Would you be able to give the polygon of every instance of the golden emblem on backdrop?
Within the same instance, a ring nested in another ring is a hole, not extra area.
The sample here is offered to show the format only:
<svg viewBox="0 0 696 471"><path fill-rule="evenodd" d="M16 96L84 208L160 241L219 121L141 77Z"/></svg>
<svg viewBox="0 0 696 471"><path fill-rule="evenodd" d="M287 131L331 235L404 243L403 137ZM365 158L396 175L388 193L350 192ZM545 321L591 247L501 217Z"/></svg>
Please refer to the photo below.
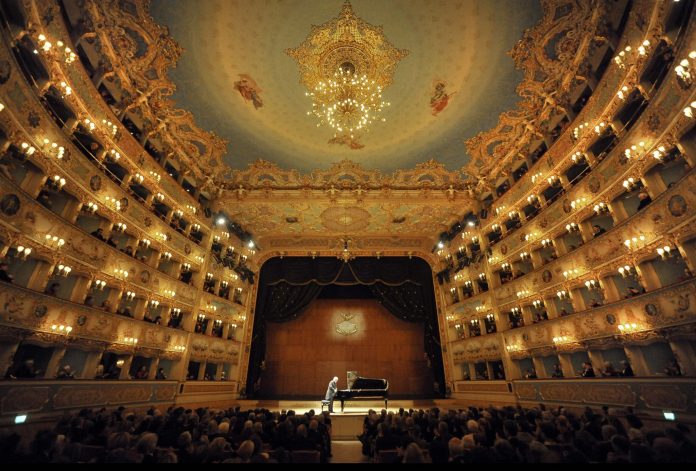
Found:
<svg viewBox="0 0 696 471"><path fill-rule="evenodd" d="M342 335L346 336L351 335L357 332L358 328L356 323L349 321L354 318L354 314L344 313L339 314L343 320L336 325L336 332Z"/></svg>

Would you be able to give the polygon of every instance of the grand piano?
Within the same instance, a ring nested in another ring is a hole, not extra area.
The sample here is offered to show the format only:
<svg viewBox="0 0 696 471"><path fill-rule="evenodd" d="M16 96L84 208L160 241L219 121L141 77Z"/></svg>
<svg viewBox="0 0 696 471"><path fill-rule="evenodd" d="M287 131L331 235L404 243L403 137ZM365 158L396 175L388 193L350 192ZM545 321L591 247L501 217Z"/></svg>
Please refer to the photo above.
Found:
<svg viewBox="0 0 696 471"><path fill-rule="evenodd" d="M345 400L364 399L379 397L383 398L385 403L385 409L388 405L388 389L389 385L387 379L366 378L358 376L356 372L348 372L348 383L349 389L338 390L333 400L340 400L341 404L341 412L343 412Z"/></svg>

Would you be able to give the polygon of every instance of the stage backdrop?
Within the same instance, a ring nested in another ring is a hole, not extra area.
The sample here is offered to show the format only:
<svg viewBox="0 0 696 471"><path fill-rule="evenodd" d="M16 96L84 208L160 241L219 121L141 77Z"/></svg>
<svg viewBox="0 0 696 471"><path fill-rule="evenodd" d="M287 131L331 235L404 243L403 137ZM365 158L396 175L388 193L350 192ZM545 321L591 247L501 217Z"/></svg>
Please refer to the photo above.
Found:
<svg viewBox="0 0 696 471"><path fill-rule="evenodd" d="M412 396L421 397L432 394L433 386L432 369L428 368L424 351L423 324L406 322L397 318L374 299L315 299L301 316L291 322L268 325L265 369L262 373L263 396L301 396L323 398L329 381L334 375L339 377L338 389L346 389L346 371L357 371L360 376L375 378L384 378L389 380L389 396Z"/></svg>
<svg viewBox="0 0 696 471"><path fill-rule="evenodd" d="M434 378L431 391L440 396L445 394L441 346L433 285L433 274L431 268L424 260L413 257L359 257L346 263L339 259L331 257L278 257L267 260L260 270L259 285L254 314L254 323L249 358L249 365L246 388L239 393L244 397L272 397L261 378L266 369L267 333L274 324L287 324L301 318L316 299L322 298L331 287L361 287L393 316L402 321L422 326L422 342L416 344L423 347L423 356ZM300 379L306 371L314 370L314 365L307 364L303 370L297 372ZM335 299L356 299L351 295L330 298ZM349 329L349 318L344 327ZM340 375L338 371L328 375Z"/></svg>

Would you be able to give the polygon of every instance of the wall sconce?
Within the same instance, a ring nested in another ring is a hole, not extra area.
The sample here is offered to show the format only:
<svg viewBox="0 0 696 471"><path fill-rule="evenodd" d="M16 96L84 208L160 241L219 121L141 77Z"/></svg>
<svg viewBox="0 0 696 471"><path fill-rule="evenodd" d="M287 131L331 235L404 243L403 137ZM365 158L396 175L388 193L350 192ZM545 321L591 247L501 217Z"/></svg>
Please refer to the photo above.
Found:
<svg viewBox="0 0 696 471"><path fill-rule="evenodd" d="M193 226L192 224L192 229L194 232L198 232L200 229L200 225L198 224L194 224Z"/></svg>
<svg viewBox="0 0 696 471"><path fill-rule="evenodd" d="M61 92L62 97L66 97L71 95L72 94L72 90L70 86L64 81L61 81L59 85Z"/></svg>
<svg viewBox="0 0 696 471"><path fill-rule="evenodd" d="M139 173L137 173L133 176L133 180L137 181L137 183L141 184L144 180L144 176Z"/></svg>
<svg viewBox="0 0 696 471"><path fill-rule="evenodd" d="M191 265L189 263L185 263L183 264L182 265L182 271L186 272L190 271Z"/></svg>
<svg viewBox="0 0 696 471"><path fill-rule="evenodd" d="M161 257L167 261L171 260L172 256L172 254L168 251L161 254Z"/></svg>
<svg viewBox="0 0 696 471"><path fill-rule="evenodd" d="M205 320L206 316L204 314L200 313L199 314L197 317L197 321L202 322Z"/></svg>
<svg viewBox="0 0 696 471"><path fill-rule="evenodd" d="M527 197L527 200L529 204L535 204L539 199L537 195L533 194Z"/></svg>
<svg viewBox="0 0 696 471"><path fill-rule="evenodd" d="M505 209L505 206L503 205L500 206L495 208L495 212L497 216L498 215Z"/></svg>
<svg viewBox="0 0 696 471"><path fill-rule="evenodd" d="M32 250L31 248L22 246L21 245L16 248L15 258L16 257L21 260L26 260L29 255L31 254Z"/></svg>
<svg viewBox="0 0 696 471"><path fill-rule="evenodd" d="M542 300L536 300L532 302L533 307L536 309L538 309L544 306L544 301Z"/></svg>
<svg viewBox="0 0 696 471"><path fill-rule="evenodd" d="M119 222L120 223L115 224L114 229L119 232L123 233L127 229L127 225L123 223Z"/></svg>
<svg viewBox="0 0 696 471"><path fill-rule="evenodd" d="M642 140L638 145L633 145L630 147L625 149L624 154L627 159L637 158L641 158L644 154L645 150L645 144Z"/></svg>
<svg viewBox="0 0 696 471"><path fill-rule="evenodd" d="M25 155L30 156L34 154L36 150L34 147L29 144L25 142L22 142L20 146L22 151Z"/></svg>
<svg viewBox="0 0 696 471"><path fill-rule="evenodd" d="M186 348L185 347L184 345L175 345L173 348L174 351L179 352L184 352Z"/></svg>
<svg viewBox="0 0 696 471"><path fill-rule="evenodd" d="M519 219L519 213L515 210L508 212L508 216L511 221L513 221Z"/></svg>
<svg viewBox="0 0 696 471"><path fill-rule="evenodd" d="M209 272L210 273L207 273L205 277L206 281L211 281L213 277L213 274Z"/></svg>
<svg viewBox="0 0 696 471"><path fill-rule="evenodd" d="M96 203L92 202L89 202L83 206L83 209L87 212L94 214L98 209L98 205Z"/></svg>
<svg viewBox="0 0 696 471"><path fill-rule="evenodd" d="M582 152L578 151L572 155L571 160L572 160L574 164L578 164L583 163L587 160L585 156Z"/></svg>
<svg viewBox="0 0 696 471"><path fill-rule="evenodd" d="M536 174L532 175L531 179L533 184L534 184L539 180L542 178L543 174L542 172L537 172Z"/></svg>
<svg viewBox="0 0 696 471"><path fill-rule="evenodd" d="M563 274L566 280L574 276L576 276L579 274L579 270L577 269L569 269L571 270L564 271Z"/></svg>
<svg viewBox="0 0 696 471"><path fill-rule="evenodd" d="M593 290L600 289L600 285L598 281L594 279L590 279L592 280L588 280L584 283L588 290Z"/></svg>
<svg viewBox="0 0 696 471"><path fill-rule="evenodd" d="M196 256L195 258L197 262L202 263L204 260L204 258L200 256ZM314 259L316 256L316 252L312 252Z"/></svg>
<svg viewBox="0 0 696 471"><path fill-rule="evenodd" d="M55 188L59 190L61 190L64 186L66 184L66 180L58 175L54 175L52 179L52 183Z"/></svg>
<svg viewBox="0 0 696 471"><path fill-rule="evenodd" d="M154 235L158 238L163 240L161 241L166 241L168 238L166 234L161 232L158 232Z"/></svg>
<svg viewBox="0 0 696 471"><path fill-rule="evenodd" d="M556 337L553 337L552 341L556 344L571 342L571 338L568 336L560 336Z"/></svg>
<svg viewBox="0 0 696 471"><path fill-rule="evenodd" d="M636 188L637 184L634 178L632 177L627 178L629 179L624 180L622 184L623 186L627 191L631 191Z"/></svg>
<svg viewBox="0 0 696 471"><path fill-rule="evenodd" d="M153 171L149 171L149 173L155 180L159 182L161 179L161 175L158 173Z"/></svg>
<svg viewBox="0 0 696 471"><path fill-rule="evenodd" d="M55 273L60 276L67 277L70 273L72 270L72 268L66 265L61 264L56 267Z"/></svg>
<svg viewBox="0 0 696 471"><path fill-rule="evenodd" d="M110 121L106 119L102 119L102 123L105 127L109 128L112 137L115 136L118 130L117 126Z"/></svg>
<svg viewBox="0 0 696 471"><path fill-rule="evenodd" d="M602 121L594 127L594 130L597 135L601 135L606 129L606 123Z"/></svg>
<svg viewBox="0 0 696 471"><path fill-rule="evenodd" d="M511 270L511 265L509 263L505 262L506 263L501 264L501 268L502 270L507 272Z"/></svg>
<svg viewBox="0 0 696 471"><path fill-rule="evenodd" d="M150 300L149 302L149 306L152 308L157 308L159 306L160 302L156 300Z"/></svg>
<svg viewBox="0 0 696 471"><path fill-rule="evenodd" d="M603 202L600 202L595 205L593 209L595 213L599 215L600 214L605 213L609 211L609 209L608 205Z"/></svg>
<svg viewBox="0 0 696 471"><path fill-rule="evenodd" d="M588 201L589 200L585 197L581 197L574 200L570 203L572 210L580 209L581 208L587 205Z"/></svg>
<svg viewBox="0 0 696 471"><path fill-rule="evenodd" d="M471 288L472 286L472 282L469 280L468 280L464 282L464 286L467 288Z"/></svg>
<svg viewBox="0 0 696 471"><path fill-rule="evenodd" d="M121 207L120 201L117 199L106 195L105 199L106 203L114 207L115 210L120 211Z"/></svg>
<svg viewBox="0 0 696 471"><path fill-rule="evenodd" d="M663 260L668 258L672 256L672 250L670 246L665 246L657 249L657 252Z"/></svg>
<svg viewBox="0 0 696 471"><path fill-rule="evenodd" d="M125 295L124 296L127 300L131 301L135 298L136 294L135 292L131 291L127 291Z"/></svg>
<svg viewBox="0 0 696 471"><path fill-rule="evenodd" d="M621 101L625 101L626 96L627 96L629 91L629 87L628 86L624 86L617 92L617 96Z"/></svg>
<svg viewBox="0 0 696 471"><path fill-rule="evenodd" d="M46 234L45 238L45 242L47 246L54 248L58 248L62 247L65 243L64 239L60 238L57 236L53 236L50 234Z"/></svg>
<svg viewBox="0 0 696 471"><path fill-rule="evenodd" d="M182 217L183 215L183 211L179 210L175 210L173 214L173 218L177 219Z"/></svg>
<svg viewBox="0 0 696 471"><path fill-rule="evenodd" d="M140 239L138 243L141 247L149 248L151 242L149 239L145 238L141 239Z"/></svg>
<svg viewBox="0 0 696 471"><path fill-rule="evenodd" d="M528 290L520 290L522 291L518 291L516 294L518 298L523 298L529 295L530 293L530 291Z"/></svg>
<svg viewBox="0 0 696 471"><path fill-rule="evenodd" d="M226 281L222 281L221 284L222 287L225 288L228 286L228 282Z"/></svg>
<svg viewBox="0 0 696 471"><path fill-rule="evenodd" d="M518 307L513 307L510 312L513 316L517 316L521 314L521 309Z"/></svg>
<svg viewBox="0 0 696 471"><path fill-rule="evenodd" d="M494 315L493 313L489 313L486 315L486 319L490 322L493 322L494 320Z"/></svg>
<svg viewBox="0 0 696 471"><path fill-rule="evenodd" d="M580 231L579 230L579 225L573 222L566 225L566 229L568 233L572 233Z"/></svg>
<svg viewBox="0 0 696 471"><path fill-rule="evenodd" d="M164 200L164 196L163 194L158 192L157 194L156 192L155 199L159 202L165 201Z"/></svg>
<svg viewBox="0 0 696 471"><path fill-rule="evenodd" d="M560 300L569 299L569 293L565 290L561 290L556 293L558 297Z"/></svg>
<svg viewBox="0 0 696 471"><path fill-rule="evenodd" d="M485 273L480 273L478 276L481 281L485 281L486 279L486 277Z"/></svg>
<svg viewBox="0 0 696 471"><path fill-rule="evenodd" d="M457 290L455 289L457 288L453 287L449 289L451 290L450 291L453 293Z"/></svg>
<svg viewBox="0 0 696 471"><path fill-rule="evenodd" d="M682 59L679 63L674 69L676 73L678 81L683 88L689 88L693 82L693 78L691 72L689 59L693 60L696 59L696 51L691 51L688 56L688 58Z"/></svg>
<svg viewBox="0 0 696 471"><path fill-rule="evenodd" d="M117 162L120 160L121 156L119 152L114 149L111 149L108 155L111 160L115 162Z"/></svg>
<svg viewBox="0 0 696 471"><path fill-rule="evenodd" d="M479 305L480 306L476 306L475 311L477 312L481 312L485 310L486 310L485 306Z"/></svg>
<svg viewBox="0 0 696 471"><path fill-rule="evenodd" d="M666 150L664 146L660 146L652 152L653 158L659 161L662 161L662 159L665 155Z"/></svg>
<svg viewBox="0 0 696 471"><path fill-rule="evenodd" d="M86 117L83 121L85 126L90 134L96 127L96 123L94 123L91 119L87 118Z"/></svg>
<svg viewBox="0 0 696 471"><path fill-rule="evenodd" d="M639 56L644 56L649 52L651 44L649 40L645 39L643 42L638 48L638 52Z"/></svg>
<svg viewBox="0 0 696 471"><path fill-rule="evenodd" d="M631 46L629 45L624 48L618 55L614 57L614 61L617 65L619 68L624 69L626 66L626 61L628 57L632 50Z"/></svg>
<svg viewBox="0 0 696 471"><path fill-rule="evenodd" d="M125 279L128 277L128 272L127 270L119 269L114 269L114 274L117 278L118 277Z"/></svg>
<svg viewBox="0 0 696 471"><path fill-rule="evenodd" d="M546 248L554 246L554 242L552 239L548 238L544 239L541 242L543 248Z"/></svg>
<svg viewBox="0 0 696 471"><path fill-rule="evenodd" d="M57 334L68 335L73 329L73 327L68 325L64 325L60 324L60 325L53 324L51 327L51 332L55 334Z"/></svg>
<svg viewBox="0 0 696 471"><path fill-rule="evenodd" d="M138 341L138 339L137 338L129 337L124 337L123 342L126 344L134 346L137 345Z"/></svg>
<svg viewBox="0 0 696 471"><path fill-rule="evenodd" d="M626 278L633 275L637 274L637 273L634 266L629 265L624 265L626 266L619 267L618 271L623 278Z"/></svg>
<svg viewBox="0 0 696 471"><path fill-rule="evenodd" d="M694 116L694 111L692 111L696 109L696 101L692 101L689 106L685 107L683 111L684 115L689 118L693 118Z"/></svg>
<svg viewBox="0 0 696 471"><path fill-rule="evenodd" d="M92 282L92 289L96 290L103 291L104 287L106 286L106 282L102 280L96 279Z"/></svg>
<svg viewBox="0 0 696 471"><path fill-rule="evenodd" d="M471 325L473 326L477 326L479 322L477 319L472 319L470 322Z"/></svg>
<svg viewBox="0 0 696 471"><path fill-rule="evenodd" d="M501 232L501 228L499 224L495 223L497 224L493 224L491 227L494 232L499 233Z"/></svg>
<svg viewBox="0 0 696 471"><path fill-rule="evenodd" d="M214 242L218 242L220 241L220 237L218 236L214 236L213 238Z"/></svg>
<svg viewBox="0 0 696 471"><path fill-rule="evenodd" d="M620 324L619 323L618 328L621 333L628 333L637 331L639 328L638 324L634 323L626 323L624 324Z"/></svg>
<svg viewBox="0 0 696 471"><path fill-rule="evenodd" d="M168 290L164 290L163 292L165 296L172 298L176 296L176 292L172 290L166 289Z"/></svg>
<svg viewBox="0 0 696 471"><path fill-rule="evenodd" d="M532 257L531 256L528 252L524 251L526 252L521 252L520 255L521 260L528 260Z"/></svg>
<svg viewBox="0 0 696 471"><path fill-rule="evenodd" d="M629 250L638 248L639 245L643 245L645 241L645 236L643 235L638 236L640 237L633 237L624 241L624 244Z"/></svg>
<svg viewBox="0 0 696 471"><path fill-rule="evenodd" d="M171 314L178 317L181 313L181 309L179 308L172 308L171 310Z"/></svg>
<svg viewBox="0 0 696 471"><path fill-rule="evenodd" d="M515 345L506 345L506 350L511 353L521 351L522 349L521 345L517 344L513 344Z"/></svg>
<svg viewBox="0 0 696 471"><path fill-rule="evenodd" d="M187 210L194 214L196 214L197 210L197 208L191 205L187 205L185 206Z"/></svg>
<svg viewBox="0 0 696 471"><path fill-rule="evenodd" d="M553 175L549 177L548 176L547 181L551 187L557 186L558 183L560 183L560 178L557 176Z"/></svg>
<svg viewBox="0 0 696 471"><path fill-rule="evenodd" d="M478 236L472 236L471 239L472 243L476 245L477 243L478 245L479 240Z"/></svg>

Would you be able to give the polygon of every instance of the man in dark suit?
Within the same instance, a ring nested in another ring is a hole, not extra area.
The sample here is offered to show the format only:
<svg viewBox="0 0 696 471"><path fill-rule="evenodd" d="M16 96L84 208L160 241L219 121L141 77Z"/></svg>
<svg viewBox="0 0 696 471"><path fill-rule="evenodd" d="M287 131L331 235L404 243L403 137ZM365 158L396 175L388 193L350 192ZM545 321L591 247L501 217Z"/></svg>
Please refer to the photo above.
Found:
<svg viewBox="0 0 696 471"><path fill-rule="evenodd" d="M337 387L338 377L334 377L330 382L328 386L325 398L326 401L329 401L329 412L333 413L333 399L337 391Z"/></svg>

